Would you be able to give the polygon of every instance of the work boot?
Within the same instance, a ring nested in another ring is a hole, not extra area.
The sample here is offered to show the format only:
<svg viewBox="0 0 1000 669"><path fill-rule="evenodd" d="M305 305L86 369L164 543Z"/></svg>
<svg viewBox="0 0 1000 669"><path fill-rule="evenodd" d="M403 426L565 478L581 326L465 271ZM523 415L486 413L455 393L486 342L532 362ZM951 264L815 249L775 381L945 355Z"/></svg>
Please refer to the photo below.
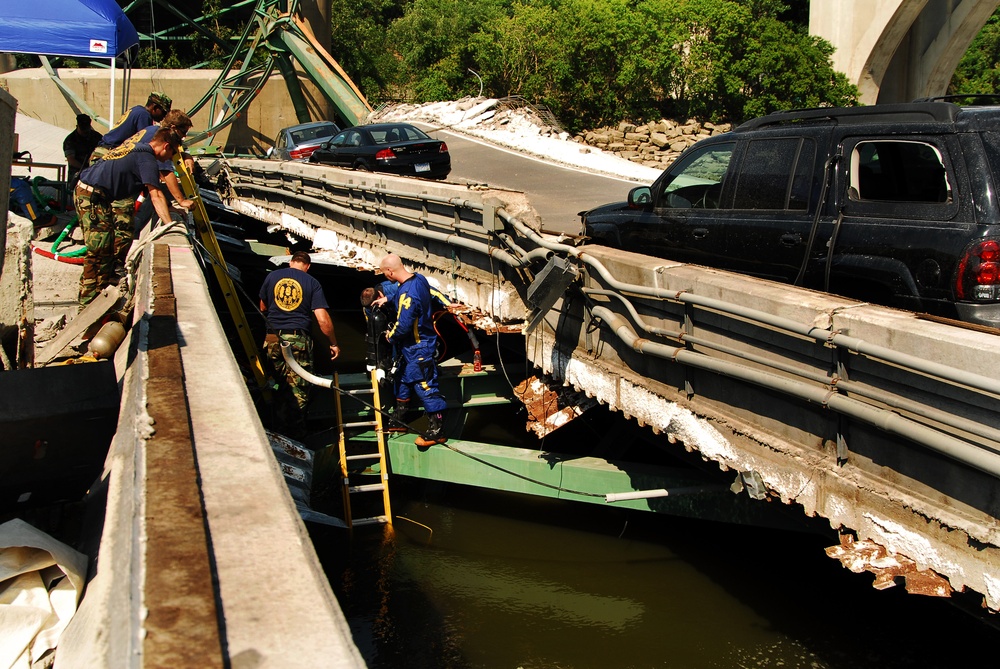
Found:
<svg viewBox="0 0 1000 669"><path fill-rule="evenodd" d="M428 413L428 429L425 435L420 435L416 438L414 443L419 447L424 448L436 444L441 444L446 443L447 439L443 433L443 416L441 412Z"/></svg>
<svg viewBox="0 0 1000 669"><path fill-rule="evenodd" d="M409 404L408 400L401 400L397 398L395 408L391 417L383 427L384 432L397 433L403 433L409 430L408 424L406 422L406 415L409 409Z"/></svg>

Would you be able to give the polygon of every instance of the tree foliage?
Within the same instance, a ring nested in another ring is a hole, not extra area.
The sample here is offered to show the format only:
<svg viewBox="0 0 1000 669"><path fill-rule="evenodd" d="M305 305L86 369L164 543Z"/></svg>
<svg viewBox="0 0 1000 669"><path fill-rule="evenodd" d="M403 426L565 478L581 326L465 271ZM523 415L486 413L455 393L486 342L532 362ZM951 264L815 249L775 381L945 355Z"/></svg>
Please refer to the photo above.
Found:
<svg viewBox="0 0 1000 669"><path fill-rule="evenodd" d="M808 34L804 26L781 20L790 7L781 0L528 0L463 3L455 0L413 0L390 29L400 62L395 87L419 102L467 95L477 82L470 80L469 68L482 75L486 95L520 95L549 107L573 129L630 118L635 120L663 116L696 116L707 119L737 121L781 108L855 103L857 92L831 65L832 46Z"/></svg>
<svg viewBox="0 0 1000 669"><path fill-rule="evenodd" d="M948 90L949 94L1000 94L1000 10L996 11L974 40L964 55L954 73Z"/></svg>

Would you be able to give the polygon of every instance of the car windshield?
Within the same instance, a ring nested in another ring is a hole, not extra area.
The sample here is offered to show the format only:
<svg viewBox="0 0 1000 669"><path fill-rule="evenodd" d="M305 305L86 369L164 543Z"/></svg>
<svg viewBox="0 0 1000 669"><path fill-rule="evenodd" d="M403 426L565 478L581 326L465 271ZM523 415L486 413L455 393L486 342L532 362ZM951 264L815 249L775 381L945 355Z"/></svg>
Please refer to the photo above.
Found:
<svg viewBox="0 0 1000 669"><path fill-rule="evenodd" d="M659 206L674 208L695 208L716 207L715 200L709 203L710 195L717 200L721 184L726 174L735 144L728 143L713 146L703 150L689 154L682 162L672 169L663 183L663 191Z"/></svg>
<svg viewBox="0 0 1000 669"><path fill-rule="evenodd" d="M417 128L410 126L391 126L393 127L374 129L369 130L369 134L376 144L391 144L404 141L417 141L431 138Z"/></svg>
<svg viewBox="0 0 1000 669"><path fill-rule="evenodd" d="M331 123L299 129L292 132L291 136L293 143L297 145L302 143L333 136L338 132L337 126Z"/></svg>

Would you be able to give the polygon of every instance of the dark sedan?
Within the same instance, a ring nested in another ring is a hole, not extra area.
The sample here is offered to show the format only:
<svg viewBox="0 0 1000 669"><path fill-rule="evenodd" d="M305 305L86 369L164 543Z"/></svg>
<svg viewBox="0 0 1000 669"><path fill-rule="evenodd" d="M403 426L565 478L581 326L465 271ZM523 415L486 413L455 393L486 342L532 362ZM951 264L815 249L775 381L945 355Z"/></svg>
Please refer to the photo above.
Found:
<svg viewBox="0 0 1000 669"><path fill-rule="evenodd" d="M432 138L416 127L403 123L383 123L352 127L343 131L316 149L310 157L310 162L375 172L385 172L400 175L442 179L448 175L451 169L450 155L446 143Z"/></svg>

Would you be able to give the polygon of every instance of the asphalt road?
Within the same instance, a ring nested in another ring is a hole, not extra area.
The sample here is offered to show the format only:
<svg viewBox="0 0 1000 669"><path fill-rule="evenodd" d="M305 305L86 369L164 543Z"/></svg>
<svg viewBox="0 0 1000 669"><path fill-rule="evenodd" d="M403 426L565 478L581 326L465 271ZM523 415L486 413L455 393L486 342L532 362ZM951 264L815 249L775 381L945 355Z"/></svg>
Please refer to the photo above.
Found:
<svg viewBox="0 0 1000 669"><path fill-rule="evenodd" d="M452 161L452 170L448 181L480 183L524 192L542 220L543 229L549 232L578 234L581 230L579 212L601 204L623 200L631 188L644 184L619 177L604 176L554 164L460 134L419 123L426 132L447 142Z"/></svg>

